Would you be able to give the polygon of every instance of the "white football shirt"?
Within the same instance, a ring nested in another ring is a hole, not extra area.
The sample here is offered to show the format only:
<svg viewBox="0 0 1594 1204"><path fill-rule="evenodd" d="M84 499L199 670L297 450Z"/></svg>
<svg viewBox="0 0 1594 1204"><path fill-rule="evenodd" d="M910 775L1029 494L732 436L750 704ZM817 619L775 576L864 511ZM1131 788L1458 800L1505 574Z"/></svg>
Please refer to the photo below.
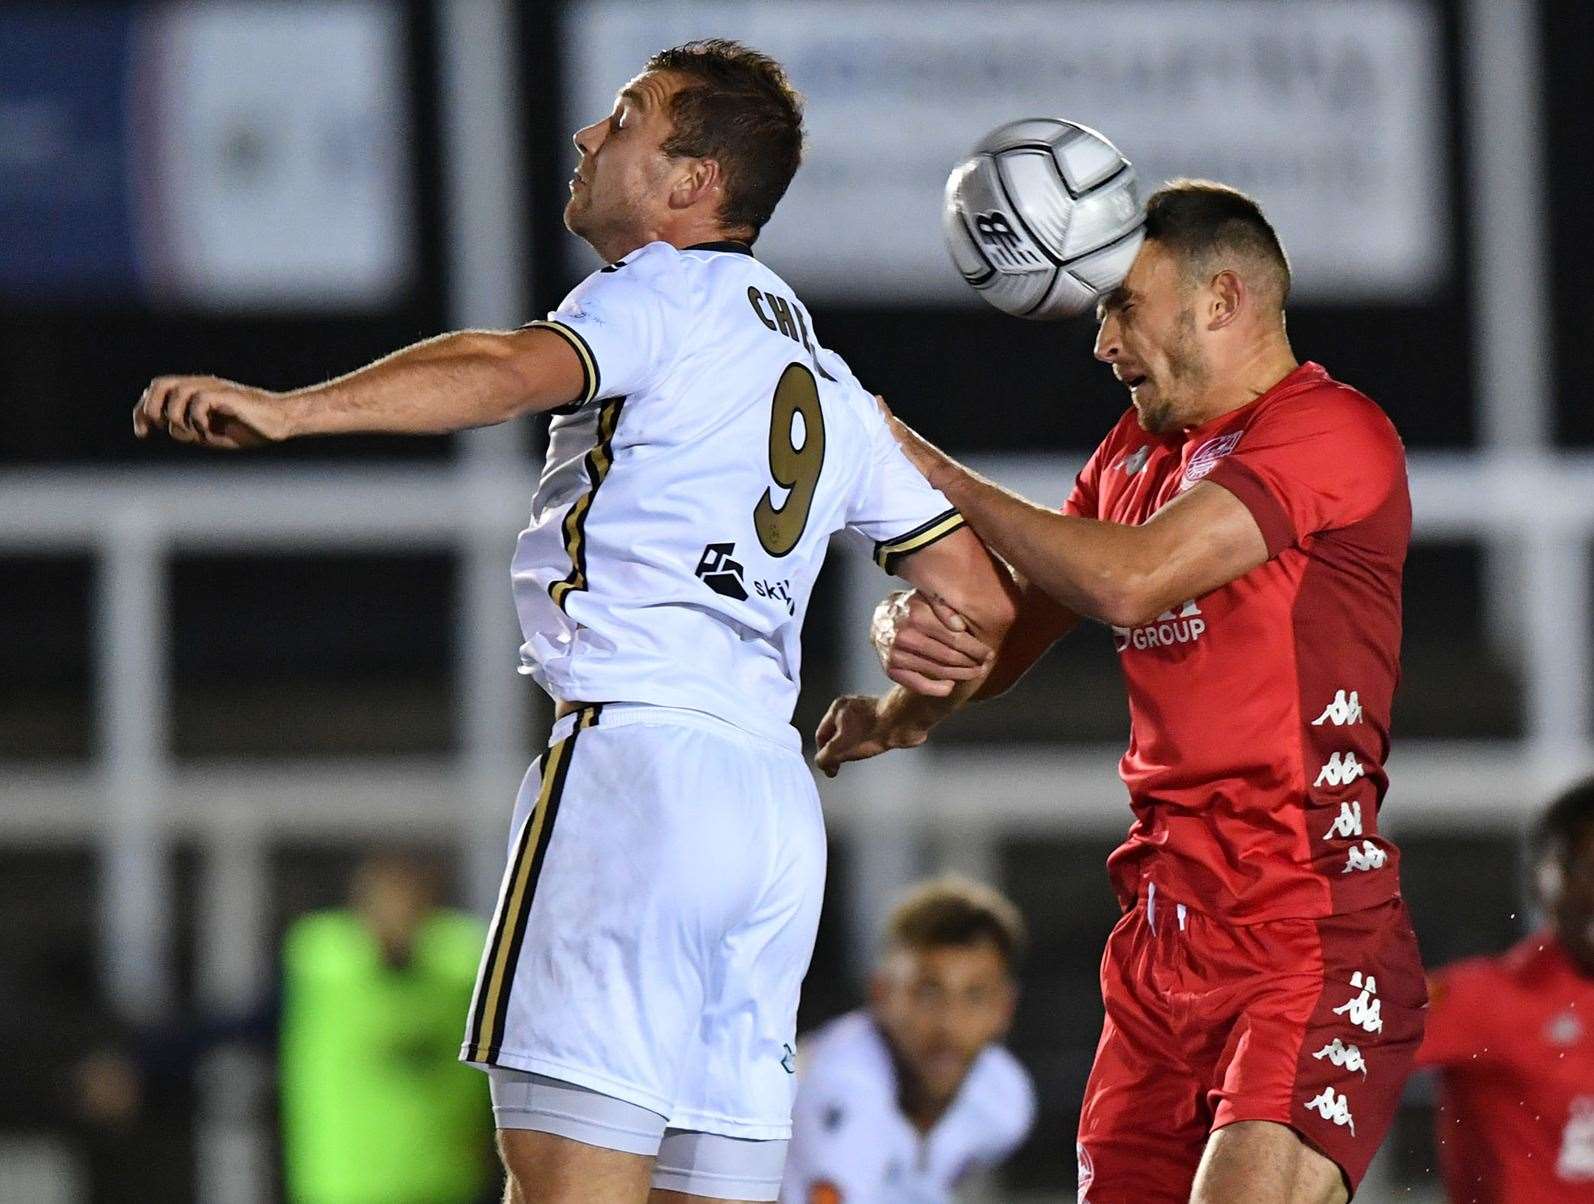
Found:
<svg viewBox="0 0 1594 1204"><path fill-rule="evenodd" d="M656 241L588 277L541 326L569 340L588 374L583 399L552 419L545 465L513 562L514 591L523 632L522 665L557 701L638 702L703 711L793 747L799 742L789 723L798 692L801 624L832 532L849 526L871 539L883 568L955 530L963 520L901 454L872 398L837 355L820 347L805 309L789 286L736 242L681 249Z"/></svg>
<svg viewBox="0 0 1594 1204"><path fill-rule="evenodd" d="M899 1107L896 1073L887 1043L868 1012L860 1011L841 1016L804 1041L799 1063L799 1079L787 1165L779 1199L784 1204L948 1204L959 1181L972 1172L999 1165L1025 1140L1033 1124L1036 1103L1029 1074L1004 1047L988 1046L978 1056L948 1109L927 1134L921 1134Z"/></svg>

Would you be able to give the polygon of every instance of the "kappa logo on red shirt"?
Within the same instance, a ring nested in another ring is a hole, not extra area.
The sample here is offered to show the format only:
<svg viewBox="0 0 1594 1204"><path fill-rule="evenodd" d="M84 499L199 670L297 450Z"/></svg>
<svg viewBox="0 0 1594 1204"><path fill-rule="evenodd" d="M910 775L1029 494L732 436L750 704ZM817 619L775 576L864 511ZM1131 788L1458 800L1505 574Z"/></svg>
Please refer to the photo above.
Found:
<svg viewBox="0 0 1594 1204"><path fill-rule="evenodd" d="M1208 475L1219 462L1233 452L1242 438L1244 431L1234 431L1208 440L1200 446L1192 456L1186 468L1183 479L1183 486L1188 487L1198 482Z"/></svg>
<svg viewBox="0 0 1594 1204"><path fill-rule="evenodd" d="M1148 460L1151 449L1150 444L1145 444L1122 457L1115 466L1122 473L1129 476L1139 473L1145 466Z"/></svg>

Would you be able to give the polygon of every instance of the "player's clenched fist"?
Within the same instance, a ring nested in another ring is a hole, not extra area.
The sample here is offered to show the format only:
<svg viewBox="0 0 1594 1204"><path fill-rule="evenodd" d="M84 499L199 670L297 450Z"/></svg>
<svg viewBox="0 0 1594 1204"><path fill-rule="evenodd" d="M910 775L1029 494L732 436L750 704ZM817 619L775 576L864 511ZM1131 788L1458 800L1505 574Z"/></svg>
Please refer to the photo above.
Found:
<svg viewBox="0 0 1594 1204"><path fill-rule="evenodd" d="M970 633L964 617L940 599L914 591L898 591L887 596L875 609L870 626L871 640L884 671L892 681L916 693L938 697L949 695L958 683L983 677L995 652Z"/></svg>
<svg viewBox="0 0 1594 1204"><path fill-rule="evenodd" d="M133 411L133 431L140 439L163 428L176 441L227 449L236 449L284 439L291 433L289 409L285 395L209 376L167 376L155 378L143 393Z"/></svg>

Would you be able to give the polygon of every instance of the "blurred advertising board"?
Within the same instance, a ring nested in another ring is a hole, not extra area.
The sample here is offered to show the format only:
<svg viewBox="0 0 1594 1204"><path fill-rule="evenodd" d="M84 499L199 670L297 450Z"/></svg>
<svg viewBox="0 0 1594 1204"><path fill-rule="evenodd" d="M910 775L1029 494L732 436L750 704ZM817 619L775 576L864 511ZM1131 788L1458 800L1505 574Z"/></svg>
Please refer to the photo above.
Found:
<svg viewBox="0 0 1594 1204"><path fill-rule="evenodd" d="M225 3L124 6L8 5L0 8L0 290L11 297L132 299L224 309L359 309L386 304L411 278L413 245L403 29L397 7L377 2Z"/></svg>
<svg viewBox="0 0 1594 1204"><path fill-rule="evenodd" d="M1022 116L1062 116L1100 129L1136 164L1145 193L1167 178L1188 175L1219 179L1254 194L1277 225L1297 271L1297 296L1326 301L1413 299L1432 292L1449 274L1447 123L1439 16L1421 0L1051 0L991 4L938 0L908 4L846 0L628 3L624 0L585 0L567 14L566 117L572 129L609 111L614 94L654 50L699 36L734 36L781 59L807 100L808 148L805 163L759 247L768 260L811 296L860 302L976 304L942 249L938 217L945 175L990 128Z"/></svg>

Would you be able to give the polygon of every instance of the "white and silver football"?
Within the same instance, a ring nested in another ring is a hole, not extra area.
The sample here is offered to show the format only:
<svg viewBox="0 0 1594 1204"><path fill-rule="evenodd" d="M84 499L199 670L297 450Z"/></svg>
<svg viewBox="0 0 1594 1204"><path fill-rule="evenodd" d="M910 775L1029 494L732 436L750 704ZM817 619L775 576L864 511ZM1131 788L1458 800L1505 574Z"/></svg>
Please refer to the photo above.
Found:
<svg viewBox="0 0 1594 1204"><path fill-rule="evenodd" d="M1061 119L1033 118L1008 123L991 132L948 177L943 210L943 230L953 262L969 284L994 306L1017 317L1054 321L1086 311L1101 294L1121 285L1142 242L1144 215L1133 166L1108 139L1090 128Z"/></svg>

